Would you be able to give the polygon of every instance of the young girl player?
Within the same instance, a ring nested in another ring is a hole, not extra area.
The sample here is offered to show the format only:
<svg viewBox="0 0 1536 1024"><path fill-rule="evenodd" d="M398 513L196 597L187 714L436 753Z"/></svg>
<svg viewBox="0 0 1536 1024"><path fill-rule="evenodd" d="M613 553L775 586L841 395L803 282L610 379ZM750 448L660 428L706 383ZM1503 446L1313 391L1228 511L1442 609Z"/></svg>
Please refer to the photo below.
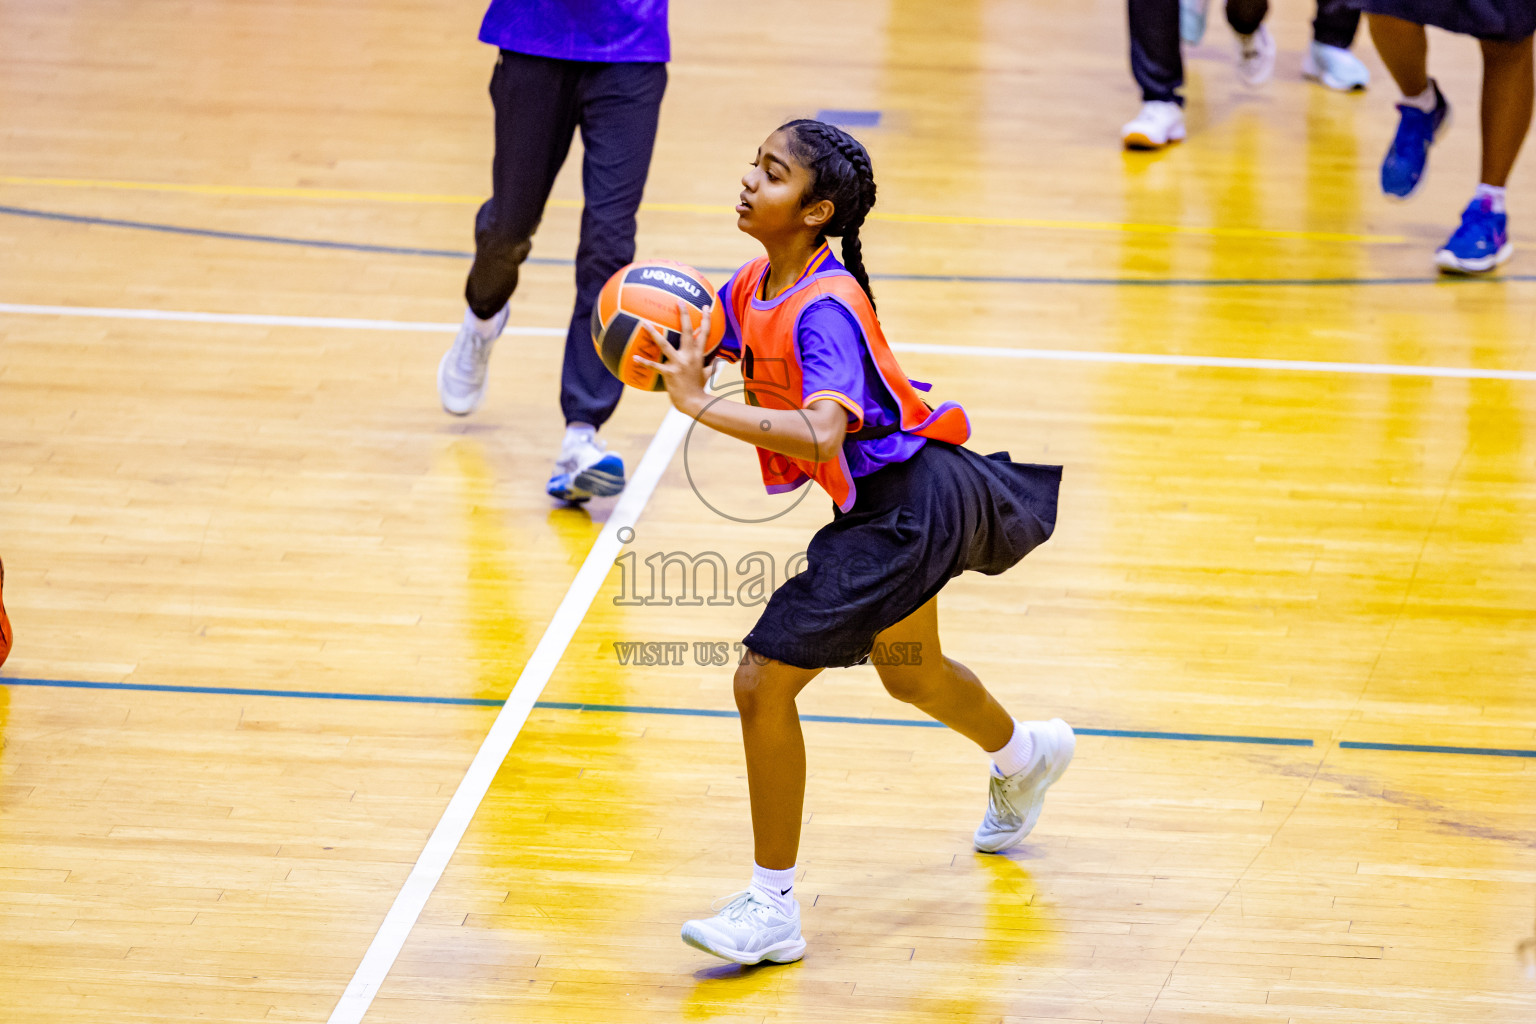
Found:
<svg viewBox="0 0 1536 1024"><path fill-rule="evenodd" d="M861 254L859 229L876 198L870 160L861 143L823 122L796 119L765 140L743 181L737 226L763 244L767 254L739 269L720 294L729 324L719 352L742 366L748 404L720 400L706 390L705 344L709 313L696 329L685 306L681 346L662 363L634 357L659 372L676 408L709 427L756 445L768 491L787 491L814 479L833 497L834 517L809 542L807 568L778 588L744 642L750 653L737 668L733 689L743 728L755 846L752 883L713 918L686 922L681 937L690 945L736 963L791 962L803 957L799 905L793 893L807 769L795 697L822 669L863 663L877 644L919 655L876 666L885 689L975 742L993 758L987 811L973 839L978 850L998 853L1019 843L1035 825L1047 791L1072 759L1075 735L1063 720L1016 722L967 667L941 654L936 597L948 580L966 570L1000 574L1051 536L1061 468L1013 463L1004 452L984 457L962 446L970 431L964 411L952 402L930 409L895 361L881 331ZM841 237L842 262L829 252L827 237Z"/></svg>

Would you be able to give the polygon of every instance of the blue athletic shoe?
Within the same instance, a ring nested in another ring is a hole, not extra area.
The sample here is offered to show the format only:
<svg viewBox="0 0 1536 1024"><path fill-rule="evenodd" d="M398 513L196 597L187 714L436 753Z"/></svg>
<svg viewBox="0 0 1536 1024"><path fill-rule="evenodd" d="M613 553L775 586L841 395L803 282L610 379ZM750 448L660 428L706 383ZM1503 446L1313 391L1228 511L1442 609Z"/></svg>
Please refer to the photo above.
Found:
<svg viewBox="0 0 1536 1024"><path fill-rule="evenodd" d="M558 499L575 503L583 502L594 496L612 496L621 492L626 482L623 461L617 454L606 451L602 441L592 438L564 445L547 487L547 494Z"/></svg>
<svg viewBox="0 0 1536 1024"><path fill-rule="evenodd" d="M1430 146L1445 128L1450 115L1450 106L1432 79L1431 84L1435 91L1436 103L1433 113L1426 113L1410 105L1397 104L1401 119L1395 137L1383 161L1380 174L1381 186L1385 194L1401 198L1409 196L1417 187L1422 179Z"/></svg>
<svg viewBox="0 0 1536 1024"><path fill-rule="evenodd" d="M1484 196L1473 200L1463 213L1461 224L1436 255L1436 263L1443 272L1472 274L1490 271L1507 260L1513 251L1507 232L1507 215L1493 212L1491 198Z"/></svg>

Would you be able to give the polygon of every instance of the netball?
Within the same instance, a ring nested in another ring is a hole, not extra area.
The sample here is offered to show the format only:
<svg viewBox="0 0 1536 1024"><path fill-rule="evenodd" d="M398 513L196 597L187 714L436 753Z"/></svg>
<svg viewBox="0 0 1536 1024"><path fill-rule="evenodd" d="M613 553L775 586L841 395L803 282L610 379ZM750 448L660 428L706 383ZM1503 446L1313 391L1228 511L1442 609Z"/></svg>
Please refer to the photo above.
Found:
<svg viewBox="0 0 1536 1024"><path fill-rule="evenodd" d="M704 275L687 264L666 260L632 262L612 275L603 287L593 308L591 327L592 339L606 368L625 384L642 390L657 391L666 389L656 370L633 361L635 355L661 362L655 338L643 328L648 323L664 333L668 342L675 350L681 343L681 313L679 299L689 306L695 328L707 310L711 315L709 336L706 342L706 361L715 354L725 331L725 318L716 308L719 300L715 289Z"/></svg>

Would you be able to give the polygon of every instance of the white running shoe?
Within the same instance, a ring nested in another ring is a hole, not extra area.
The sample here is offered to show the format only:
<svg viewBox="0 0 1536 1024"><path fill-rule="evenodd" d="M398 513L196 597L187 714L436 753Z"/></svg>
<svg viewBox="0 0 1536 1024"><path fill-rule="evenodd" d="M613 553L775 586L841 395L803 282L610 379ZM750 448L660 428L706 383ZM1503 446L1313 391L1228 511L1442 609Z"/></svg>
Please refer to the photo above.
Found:
<svg viewBox="0 0 1536 1024"><path fill-rule="evenodd" d="M1185 44L1194 45L1200 42L1205 32L1209 0L1180 0L1180 37Z"/></svg>
<svg viewBox="0 0 1536 1024"><path fill-rule="evenodd" d="M1158 149L1185 138L1185 127L1182 107L1177 103L1169 101L1145 101L1137 116L1122 127L1122 140L1126 149L1141 150Z"/></svg>
<svg viewBox="0 0 1536 1024"><path fill-rule="evenodd" d="M1034 742L1030 765L1009 777L999 778L995 770L990 772L988 807L983 821L974 834L975 849L988 853L998 853L1015 846L1027 836L1036 824L1042 809L1046 790L1058 780L1071 762L1075 748L1075 733L1062 719L1052 719L1048 722L1034 721L1025 723Z"/></svg>
<svg viewBox="0 0 1536 1024"><path fill-rule="evenodd" d="M1248 36L1238 35L1238 76L1248 87L1258 87L1268 81L1273 74L1276 57L1276 45L1267 27L1261 24L1255 32Z"/></svg>
<svg viewBox="0 0 1536 1024"><path fill-rule="evenodd" d="M751 965L763 962L788 963L802 959L806 946L800 932L800 909L798 901L793 901L793 912L788 915L749 889L726 898L728 902L713 918L686 921L681 930L682 940L690 946L737 964Z"/></svg>
<svg viewBox="0 0 1536 1024"><path fill-rule="evenodd" d="M594 496L611 496L619 493L625 485L624 465L620 456L607 451L603 441L593 437L588 440L562 443L562 448L547 486L547 493L552 497L571 502L583 502Z"/></svg>
<svg viewBox="0 0 1536 1024"><path fill-rule="evenodd" d="M488 363L496 338L502 333L508 320L509 308L505 306L492 320L493 333L490 339L484 339L475 328L477 321L472 312L466 310L465 317L453 344L440 361L438 372L438 391L443 408L451 414L463 416L473 412L482 402L486 387Z"/></svg>
<svg viewBox="0 0 1536 1024"><path fill-rule="evenodd" d="M1302 70L1305 77L1319 82L1328 88L1345 92L1365 89L1369 85L1370 75L1369 69L1350 50L1321 43L1313 40L1303 60Z"/></svg>

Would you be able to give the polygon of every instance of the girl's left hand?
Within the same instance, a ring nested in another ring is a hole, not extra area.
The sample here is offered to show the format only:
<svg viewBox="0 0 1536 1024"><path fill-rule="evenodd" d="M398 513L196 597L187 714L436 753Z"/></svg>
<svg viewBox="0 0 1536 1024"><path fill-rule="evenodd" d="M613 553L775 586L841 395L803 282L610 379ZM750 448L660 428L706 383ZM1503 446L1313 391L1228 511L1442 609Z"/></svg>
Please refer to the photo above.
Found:
<svg viewBox="0 0 1536 1024"><path fill-rule="evenodd" d="M655 362L638 355L632 357L635 362L655 369L662 379L675 408L693 418L709 401L706 385L709 372L705 365L704 352L710 329L710 310L704 310L697 327L693 323L693 307L679 299L681 338L679 348L673 349L662 332L647 320L643 325L657 344L658 350L666 354L662 362Z"/></svg>

